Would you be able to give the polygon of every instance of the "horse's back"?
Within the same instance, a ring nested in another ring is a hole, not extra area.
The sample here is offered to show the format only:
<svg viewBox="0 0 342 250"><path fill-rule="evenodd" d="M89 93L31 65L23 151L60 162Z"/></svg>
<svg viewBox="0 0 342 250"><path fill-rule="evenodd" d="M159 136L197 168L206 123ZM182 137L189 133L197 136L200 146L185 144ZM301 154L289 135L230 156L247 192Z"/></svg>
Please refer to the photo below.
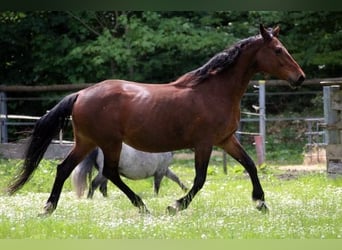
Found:
<svg viewBox="0 0 342 250"><path fill-rule="evenodd" d="M192 136L193 131L192 121L196 120L199 121L199 113L205 114L209 112L200 112L193 103L195 100L192 96L192 90L189 88L179 88L172 84L147 84L131 82L119 80L109 80L80 91L74 107L72 116L76 133L76 141L79 134L79 139L86 140L105 149L109 141L118 145L122 142L129 144L140 150L151 152L166 152L189 147L193 147L194 136ZM202 101L204 98L199 97L196 101ZM170 138L177 138L177 140L170 140Z"/></svg>

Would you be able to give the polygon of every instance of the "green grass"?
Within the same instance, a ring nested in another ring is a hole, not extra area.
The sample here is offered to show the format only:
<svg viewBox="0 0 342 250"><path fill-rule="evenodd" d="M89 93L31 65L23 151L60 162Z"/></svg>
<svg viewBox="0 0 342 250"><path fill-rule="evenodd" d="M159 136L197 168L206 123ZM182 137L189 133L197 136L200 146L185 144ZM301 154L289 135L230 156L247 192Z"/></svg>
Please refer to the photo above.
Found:
<svg viewBox="0 0 342 250"><path fill-rule="evenodd" d="M96 192L93 201L85 198L77 199L68 180L65 185L57 210L48 218L38 218L37 214L41 212L50 192L55 174L57 162L44 160L29 183L14 196L0 195L0 239L170 239L342 239L342 178L328 178L324 172L293 174L284 173L275 167L268 167L260 171L260 177L265 193L266 200L271 212L263 214L256 210L251 200L251 184L249 178L243 172L241 166L235 165L228 168L228 175L224 175L221 166L214 159L209 167L207 180L204 186L187 209L173 216L167 214L166 207L184 194L177 184L167 179L163 180L158 198L153 194L152 179L138 181L124 180L128 185L141 196L151 213L150 215L141 215L131 204L124 194L113 185L109 184L109 197L105 199L101 197L100 193ZM172 169L190 188L194 175L194 171L190 161L175 161ZM4 188L20 163L16 161L0 160L0 187ZM291 178L283 178L284 174Z"/></svg>

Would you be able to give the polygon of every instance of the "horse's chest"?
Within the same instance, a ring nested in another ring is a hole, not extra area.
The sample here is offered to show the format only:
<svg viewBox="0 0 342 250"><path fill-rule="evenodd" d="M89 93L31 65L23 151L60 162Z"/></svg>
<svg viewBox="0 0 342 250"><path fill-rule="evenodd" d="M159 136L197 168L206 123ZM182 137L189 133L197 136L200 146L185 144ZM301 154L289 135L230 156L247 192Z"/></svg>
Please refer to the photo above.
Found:
<svg viewBox="0 0 342 250"><path fill-rule="evenodd" d="M239 126L239 117L237 116L233 116L227 115L229 116L221 117L221 119L216 119L216 123L213 130L214 137L216 141L220 141L226 138L235 133Z"/></svg>
<svg viewBox="0 0 342 250"><path fill-rule="evenodd" d="M235 112L227 112L221 114L223 115L213 118L215 124L216 130L217 130L221 133L223 133L228 132L232 130L236 130L238 128L239 124L240 117L239 113Z"/></svg>

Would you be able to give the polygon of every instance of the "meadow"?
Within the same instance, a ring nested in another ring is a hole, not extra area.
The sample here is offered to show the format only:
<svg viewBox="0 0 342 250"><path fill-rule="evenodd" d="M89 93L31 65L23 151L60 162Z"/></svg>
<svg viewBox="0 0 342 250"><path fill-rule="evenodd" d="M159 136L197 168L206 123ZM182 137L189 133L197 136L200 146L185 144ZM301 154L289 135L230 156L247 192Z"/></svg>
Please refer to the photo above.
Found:
<svg viewBox="0 0 342 250"><path fill-rule="evenodd" d="M11 197L2 192L0 196L0 239L7 239L342 239L342 179L328 177L325 171L294 171L282 170L279 166L273 165L264 166L258 171L265 193L266 201L270 209L270 213L264 214L259 212L251 200L251 185L249 177L245 174L241 166L229 163L227 176L223 172L220 160L210 162L207 179L203 188L194 199L188 209L173 215L167 214L166 207L185 194L176 184L166 178L162 182L158 197L153 192L153 179L135 181L124 179L127 184L141 196L151 213L149 215L141 214L113 184L109 184L108 198L103 198L97 191L93 199L77 198L68 179L65 184L57 209L51 216L43 218L38 217L49 195L55 174L57 161L43 160L29 183L15 195ZM194 176L192 160L175 160L171 168L187 186L191 187ZM21 161L0 159L0 188L4 190L10 179L15 173Z"/></svg>

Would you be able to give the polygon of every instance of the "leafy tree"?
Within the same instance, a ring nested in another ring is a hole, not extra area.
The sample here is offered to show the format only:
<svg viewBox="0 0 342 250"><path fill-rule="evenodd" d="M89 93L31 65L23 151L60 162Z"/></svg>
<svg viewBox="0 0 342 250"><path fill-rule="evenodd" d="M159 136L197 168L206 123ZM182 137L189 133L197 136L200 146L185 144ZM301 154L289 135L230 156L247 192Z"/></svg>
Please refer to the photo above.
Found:
<svg viewBox="0 0 342 250"><path fill-rule="evenodd" d="M111 29L113 27L104 27L99 36L88 44L84 44L73 49L68 56L72 57L78 55L82 58L88 58L87 63L98 69L110 69L102 74L106 77L124 78L139 81L143 81L162 82L169 81L204 62L204 60L208 58L208 54L213 54L222 49L225 45L233 40L232 36L223 31L219 31L213 27L202 25L204 20L196 18L195 22L191 17L187 18L183 16L171 16L164 18L162 13L154 12L140 12L136 13L124 13L116 17L116 23L115 30ZM116 30L122 30L118 33Z"/></svg>
<svg viewBox="0 0 342 250"><path fill-rule="evenodd" d="M259 23L269 26L281 25L280 38L302 67L308 78L331 77L340 77L342 70L342 12L310 11L237 11L199 12L186 11L182 12L122 11L42 11L18 12L6 11L0 13L0 84L13 85L17 84L40 85L74 83L92 83L111 78L119 78L135 81L161 83L172 81L183 74L202 65L217 52L243 38L257 34ZM45 112L62 93L34 94L51 98L42 102L26 103L19 101L9 103L9 112L39 115ZM285 96L280 103L279 99L274 100L279 105L278 110L284 110L285 106L295 109L297 101ZM22 93L9 93L11 97L22 96ZM303 100L304 104L310 104L312 100ZM279 92L279 88L267 90ZM300 109L305 109L301 104Z"/></svg>
<svg viewBox="0 0 342 250"><path fill-rule="evenodd" d="M326 12L328 11L316 12L309 11L305 12L282 12L282 25L286 35L285 35L284 40L288 46L292 48L294 55L300 59L301 64L308 74L310 78L336 77L340 77L342 70L342 12Z"/></svg>
<svg viewBox="0 0 342 250"><path fill-rule="evenodd" d="M1 55L0 78L2 83L11 84L21 83L28 84L95 82L108 78L123 78L138 81L166 82L200 65L216 53L235 41L258 32L258 24L272 25L281 24L281 38L303 67L309 77L317 77L338 76L341 71L341 34L342 12L312 12L256 11L200 12L124 12L114 11L96 12L92 11L66 12L41 11L39 12L0 12L0 31L2 35L0 39Z"/></svg>

